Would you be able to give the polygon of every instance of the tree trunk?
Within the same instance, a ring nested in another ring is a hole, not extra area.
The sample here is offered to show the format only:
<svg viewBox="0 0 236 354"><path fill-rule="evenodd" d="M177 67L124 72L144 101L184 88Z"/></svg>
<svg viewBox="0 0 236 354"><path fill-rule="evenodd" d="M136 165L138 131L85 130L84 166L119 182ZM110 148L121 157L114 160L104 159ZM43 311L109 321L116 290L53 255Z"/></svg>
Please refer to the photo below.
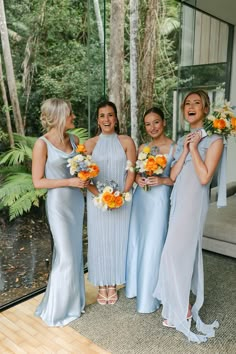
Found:
<svg viewBox="0 0 236 354"><path fill-rule="evenodd" d="M98 30L100 44L103 52L105 62L106 74L105 72L106 78L107 80L109 76L108 72L108 69L106 65L108 56L106 47L105 38L104 27L102 19L98 0L93 0L95 13Z"/></svg>
<svg viewBox="0 0 236 354"><path fill-rule="evenodd" d="M99 2L98 0L93 0L94 6L94 8L96 19L98 29L99 39L101 46L102 49L104 49L104 31L103 24L100 11Z"/></svg>
<svg viewBox="0 0 236 354"><path fill-rule="evenodd" d="M5 87L4 82L2 66L2 62L1 55L0 56L0 82L2 94L3 101L5 110L7 127L9 139L10 145L12 148L14 145L14 140L12 128L11 124L11 120L9 112L9 108L7 96Z"/></svg>
<svg viewBox="0 0 236 354"><path fill-rule="evenodd" d="M145 23L145 31L141 50L140 55L140 60L139 64L140 70L140 104L143 108L145 110L149 108L153 105L153 98L154 88L156 69L157 56L158 40L158 16L159 0L148 0L147 11Z"/></svg>
<svg viewBox="0 0 236 354"><path fill-rule="evenodd" d="M125 15L124 0L111 0L111 6L110 29L110 38L109 61L109 76L108 80L109 96L110 100L116 104L120 126L120 130L123 134L127 132L124 110L124 19Z"/></svg>
<svg viewBox="0 0 236 354"><path fill-rule="evenodd" d="M137 89L138 89L137 85L138 81L137 70L137 44L138 22L138 6L139 0L130 0L130 98L131 130L131 136L135 143L136 147L138 147L138 112L137 93Z"/></svg>
<svg viewBox="0 0 236 354"><path fill-rule="evenodd" d="M5 13L4 4L3 0L0 0L0 26L1 36L2 48L5 65L8 85L9 93L10 95L16 129L17 133L24 135L24 128L20 111L20 108L18 99L15 79L12 59L10 47L7 27Z"/></svg>

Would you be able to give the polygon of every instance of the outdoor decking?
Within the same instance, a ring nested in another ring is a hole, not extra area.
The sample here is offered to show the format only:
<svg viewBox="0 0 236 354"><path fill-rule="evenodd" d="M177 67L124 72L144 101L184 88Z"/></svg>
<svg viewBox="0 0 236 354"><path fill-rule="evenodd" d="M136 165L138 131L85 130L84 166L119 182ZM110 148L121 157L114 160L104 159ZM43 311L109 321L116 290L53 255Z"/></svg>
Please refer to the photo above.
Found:
<svg viewBox="0 0 236 354"><path fill-rule="evenodd" d="M66 354L70 353L77 354L93 354L100 353L107 354L108 352L99 347L89 340L68 326L59 328L50 328L40 319L34 316L34 312L43 295L41 294L6 310L0 313L0 354L10 353L19 354L24 353L35 354L39 353L52 354L56 353L61 354ZM95 301L96 297L96 289L94 288L86 282L86 293L87 303L91 303Z"/></svg>

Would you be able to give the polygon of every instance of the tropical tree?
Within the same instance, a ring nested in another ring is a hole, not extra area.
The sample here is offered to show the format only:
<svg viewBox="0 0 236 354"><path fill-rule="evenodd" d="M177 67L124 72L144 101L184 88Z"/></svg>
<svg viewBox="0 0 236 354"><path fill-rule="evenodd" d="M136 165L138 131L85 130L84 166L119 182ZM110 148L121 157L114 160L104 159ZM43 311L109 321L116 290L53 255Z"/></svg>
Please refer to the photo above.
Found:
<svg viewBox="0 0 236 354"><path fill-rule="evenodd" d="M124 0L111 0L110 26L109 55L109 70L108 87L110 100L116 103L120 125L121 132L126 133L127 131L127 126L124 111L124 35L125 15L125 11Z"/></svg>
<svg viewBox="0 0 236 354"><path fill-rule="evenodd" d="M12 128L10 115L9 111L10 109L8 104L8 100L5 86L4 81L2 66L1 54L0 56L0 84L2 93L2 97L4 105L4 110L6 117L6 121L8 134L9 138L10 146L13 147L14 145L14 141L13 132Z"/></svg>
<svg viewBox="0 0 236 354"><path fill-rule="evenodd" d="M16 85L12 59L9 41L7 25L6 24L6 20L4 4L3 0L0 0L0 26L1 38L2 48L5 65L7 77L9 92L11 100L15 123L17 132L20 134L24 135L24 128L20 110L20 106L19 104Z"/></svg>
<svg viewBox="0 0 236 354"><path fill-rule="evenodd" d="M131 128L131 135L137 147L138 145L138 100L137 102L138 96L138 55L137 50L138 28L138 0L130 0L130 106Z"/></svg>

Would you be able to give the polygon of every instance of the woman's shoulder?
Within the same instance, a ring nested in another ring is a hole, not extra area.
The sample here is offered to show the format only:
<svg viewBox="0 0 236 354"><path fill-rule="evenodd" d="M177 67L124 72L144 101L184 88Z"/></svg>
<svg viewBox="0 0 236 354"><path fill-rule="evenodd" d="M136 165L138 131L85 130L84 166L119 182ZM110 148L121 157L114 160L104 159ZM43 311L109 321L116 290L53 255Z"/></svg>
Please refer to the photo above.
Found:
<svg viewBox="0 0 236 354"><path fill-rule="evenodd" d="M122 141L128 141L132 142L133 140L130 136L122 134L123 135L118 135L118 138Z"/></svg>
<svg viewBox="0 0 236 354"><path fill-rule="evenodd" d="M213 143L216 141L223 142L223 139L222 135L216 134L211 134L213 135L208 135L201 140L201 145L207 148Z"/></svg>
<svg viewBox="0 0 236 354"><path fill-rule="evenodd" d="M96 145L97 142L99 138L99 136L95 136L95 137L90 138L87 140L86 140L84 144L87 151L87 153L90 153L88 154L92 153L93 150Z"/></svg>
<svg viewBox="0 0 236 354"><path fill-rule="evenodd" d="M126 135L118 135L118 138L121 144L125 146L129 146L134 145L134 141L130 136Z"/></svg>

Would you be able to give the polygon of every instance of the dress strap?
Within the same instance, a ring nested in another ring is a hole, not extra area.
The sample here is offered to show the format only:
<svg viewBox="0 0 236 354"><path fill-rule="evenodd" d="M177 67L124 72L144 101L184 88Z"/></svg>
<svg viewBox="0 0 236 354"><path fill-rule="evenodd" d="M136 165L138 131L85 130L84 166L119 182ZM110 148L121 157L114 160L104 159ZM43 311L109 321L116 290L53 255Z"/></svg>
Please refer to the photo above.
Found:
<svg viewBox="0 0 236 354"><path fill-rule="evenodd" d="M73 134L69 134L69 136L70 142L74 150L75 148L76 150L77 144L75 142L74 135Z"/></svg>

